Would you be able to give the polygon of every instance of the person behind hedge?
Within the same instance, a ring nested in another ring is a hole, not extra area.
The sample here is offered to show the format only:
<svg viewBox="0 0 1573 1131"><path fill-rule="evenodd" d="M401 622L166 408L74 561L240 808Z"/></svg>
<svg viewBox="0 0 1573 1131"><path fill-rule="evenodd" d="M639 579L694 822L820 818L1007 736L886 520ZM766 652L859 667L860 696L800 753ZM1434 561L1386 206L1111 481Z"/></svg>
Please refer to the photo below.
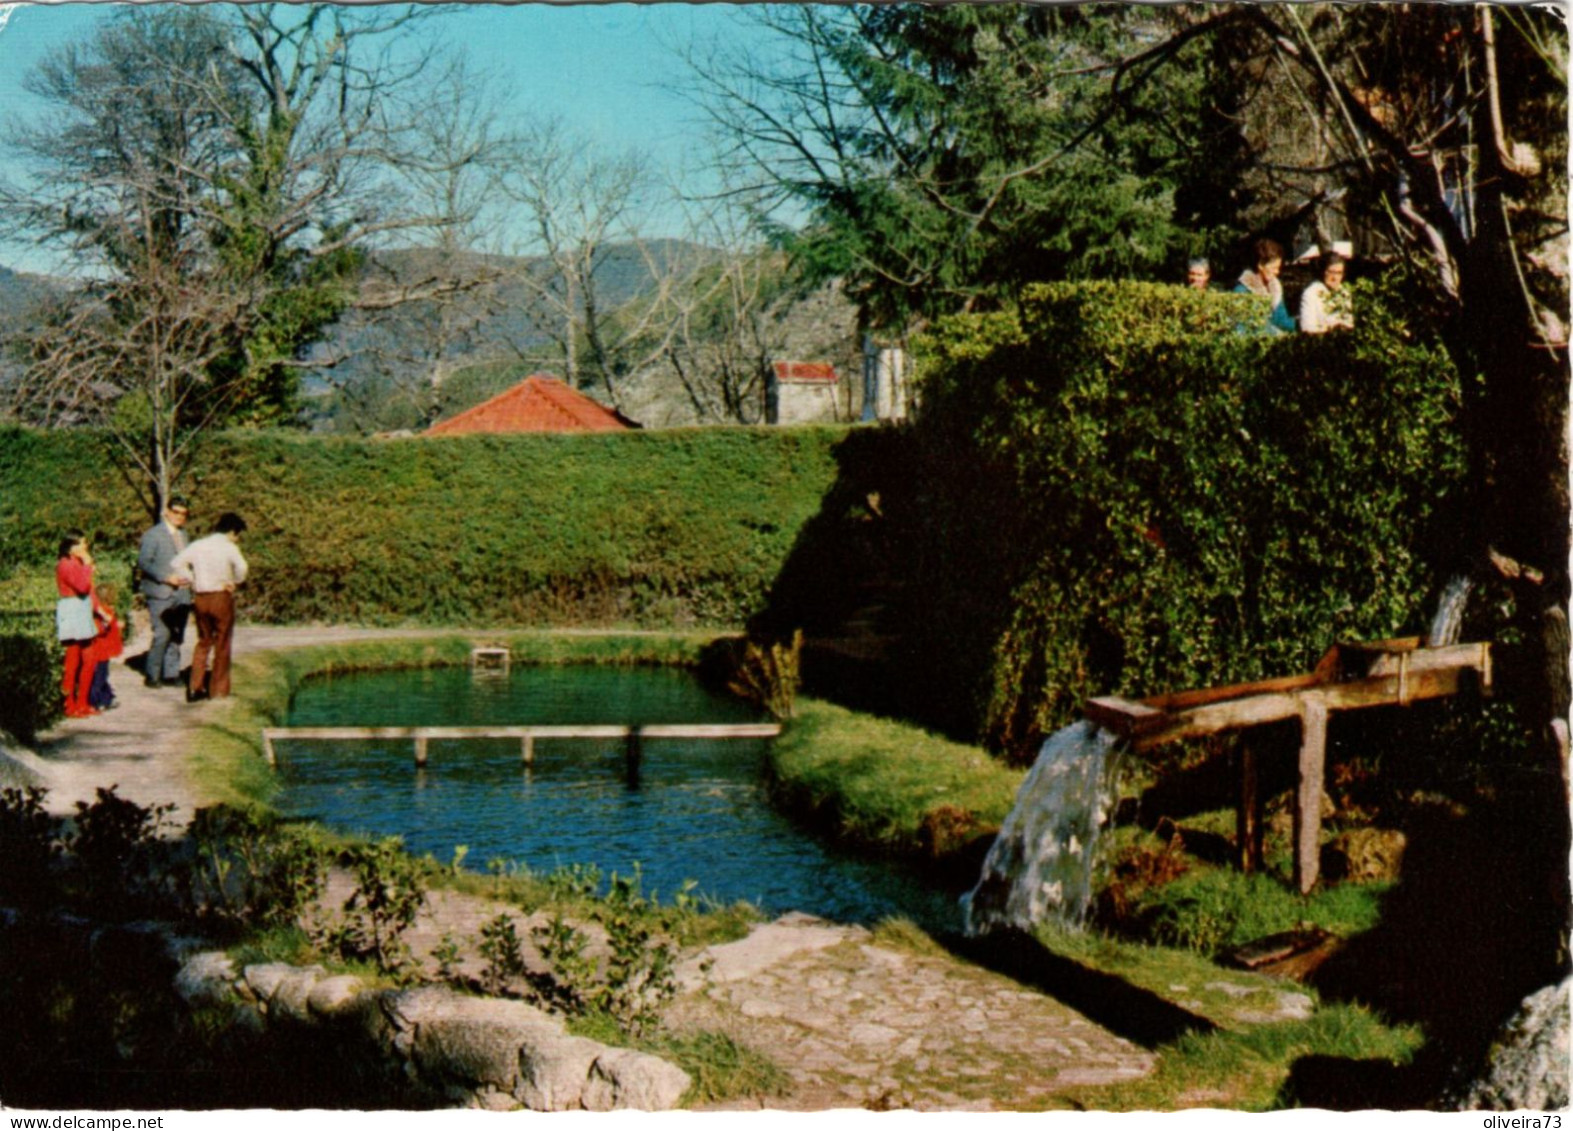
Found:
<svg viewBox="0 0 1573 1131"><path fill-rule="evenodd" d="M175 574L187 580L193 592L193 611L198 634L186 696L188 702L228 696L230 690L230 654L235 615L235 589L248 578L248 566L238 546L238 536L248 528L241 516L227 511L219 517L213 533L192 543L173 559L172 566ZM211 655L211 675L207 669Z"/></svg>
<svg viewBox="0 0 1573 1131"><path fill-rule="evenodd" d="M1242 273L1235 288L1235 293L1248 293L1267 298L1270 303L1270 312L1263 333L1285 333L1295 330L1295 323L1284 302L1283 289L1280 274L1283 258L1282 246L1270 239L1260 239L1254 245L1255 267Z"/></svg>
<svg viewBox="0 0 1573 1131"><path fill-rule="evenodd" d="M1186 283L1188 288L1200 291L1206 291L1210 289L1211 281L1211 271L1210 262L1205 257L1195 257L1188 260Z"/></svg>
<svg viewBox="0 0 1573 1131"><path fill-rule="evenodd" d="M93 563L86 538L82 533L73 530L60 540L56 572L58 597L56 614L57 637L64 646L62 689L65 700L65 716L72 718L86 717L97 713L88 702L93 668L87 661L87 651L96 634L91 594L93 587Z"/></svg>
<svg viewBox="0 0 1573 1131"><path fill-rule="evenodd" d="M1301 299L1299 326L1303 333L1320 333L1353 327L1354 319L1349 293L1343 288L1346 272L1346 260L1338 252L1332 252L1323 257L1321 265L1321 278L1306 288Z"/></svg>
<svg viewBox="0 0 1573 1131"><path fill-rule="evenodd" d="M144 683L150 687L180 684L180 653L192 600L189 583L172 569L172 561L188 544L183 528L189 516L189 505L183 497L172 496L165 505L161 521L143 534L139 546L137 565L141 578L140 589L146 601L151 623L151 641L144 658Z"/></svg>
<svg viewBox="0 0 1573 1131"><path fill-rule="evenodd" d="M110 683L110 661L123 653L123 629L111 602L115 595L112 590L101 591L96 585L91 593L96 630L95 639L88 645L84 659L93 668L88 697L89 706L101 711L115 708L118 704Z"/></svg>

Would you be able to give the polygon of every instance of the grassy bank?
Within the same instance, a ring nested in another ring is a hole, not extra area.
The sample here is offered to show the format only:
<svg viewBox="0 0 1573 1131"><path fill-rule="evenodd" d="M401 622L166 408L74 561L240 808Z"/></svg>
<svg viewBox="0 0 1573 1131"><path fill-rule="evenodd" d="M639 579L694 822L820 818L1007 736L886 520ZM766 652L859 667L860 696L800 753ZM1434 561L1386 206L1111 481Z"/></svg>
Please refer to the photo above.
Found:
<svg viewBox="0 0 1573 1131"><path fill-rule="evenodd" d="M982 837L991 837L1009 811L1024 773L1006 767L979 748L950 741L906 723L860 714L824 701L799 698L795 718L772 745L769 761L772 789L779 804L809 818L843 842L893 853L947 855Z"/></svg>

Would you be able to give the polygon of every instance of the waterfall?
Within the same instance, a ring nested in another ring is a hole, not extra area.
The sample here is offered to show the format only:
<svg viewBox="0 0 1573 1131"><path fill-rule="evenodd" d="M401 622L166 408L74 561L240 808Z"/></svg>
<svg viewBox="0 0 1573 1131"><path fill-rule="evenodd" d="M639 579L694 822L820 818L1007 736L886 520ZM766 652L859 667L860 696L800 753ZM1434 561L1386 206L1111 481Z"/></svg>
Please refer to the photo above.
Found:
<svg viewBox="0 0 1573 1131"><path fill-rule="evenodd" d="M1060 730L1046 740L986 858L977 886L962 899L967 934L980 934L1000 925L1028 928L1050 916L1072 927L1081 926L1091 900L1093 864L1099 837L1115 798L1117 736L1084 720Z"/></svg>
<svg viewBox="0 0 1573 1131"><path fill-rule="evenodd" d="M1467 575L1457 575L1450 579L1439 596L1437 609L1430 626L1426 643L1430 647L1441 647L1457 643L1461 632L1463 616L1473 584Z"/></svg>

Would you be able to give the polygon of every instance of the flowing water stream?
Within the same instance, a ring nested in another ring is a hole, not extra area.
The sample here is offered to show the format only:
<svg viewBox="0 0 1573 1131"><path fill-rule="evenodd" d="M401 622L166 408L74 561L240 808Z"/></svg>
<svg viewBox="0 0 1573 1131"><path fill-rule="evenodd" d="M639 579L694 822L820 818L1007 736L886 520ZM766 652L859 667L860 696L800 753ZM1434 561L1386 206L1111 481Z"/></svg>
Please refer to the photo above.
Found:
<svg viewBox="0 0 1573 1131"><path fill-rule="evenodd" d="M1437 608L1429 628L1426 643L1428 647L1442 647L1458 643L1467 601L1473 587L1473 581L1466 575L1458 575L1449 580L1439 597Z"/></svg>
<svg viewBox="0 0 1573 1131"><path fill-rule="evenodd" d="M999 926L1029 927L1049 917L1077 927L1084 920L1092 895L1094 863L1098 838L1116 798L1119 766L1117 736L1084 719L1048 737L985 861L979 883L963 900L966 931L977 935Z"/></svg>

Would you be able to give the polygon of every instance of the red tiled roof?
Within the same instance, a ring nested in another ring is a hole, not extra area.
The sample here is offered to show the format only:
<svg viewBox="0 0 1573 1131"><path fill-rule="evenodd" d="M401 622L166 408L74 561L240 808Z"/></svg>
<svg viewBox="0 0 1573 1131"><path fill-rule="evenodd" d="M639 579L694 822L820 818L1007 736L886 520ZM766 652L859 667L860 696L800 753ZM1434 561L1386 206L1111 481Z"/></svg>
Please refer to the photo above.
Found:
<svg viewBox="0 0 1573 1131"><path fill-rule="evenodd" d="M638 426L620 413L605 407L553 377L537 374L483 403L436 424L427 430L426 435L447 435L485 433L552 432L601 432L626 430Z"/></svg>
<svg viewBox="0 0 1573 1131"><path fill-rule="evenodd" d="M833 365L829 363L786 361L772 362L777 382L802 382L835 384L838 379Z"/></svg>

